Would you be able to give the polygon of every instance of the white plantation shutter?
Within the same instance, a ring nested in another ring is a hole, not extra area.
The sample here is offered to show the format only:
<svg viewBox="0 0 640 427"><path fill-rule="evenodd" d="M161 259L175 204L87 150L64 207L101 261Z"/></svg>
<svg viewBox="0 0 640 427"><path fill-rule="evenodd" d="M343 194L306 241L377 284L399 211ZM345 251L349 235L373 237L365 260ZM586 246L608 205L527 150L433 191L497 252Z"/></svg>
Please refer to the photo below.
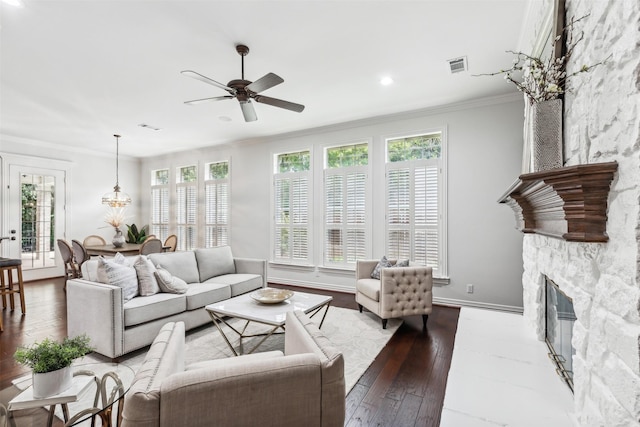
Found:
<svg viewBox="0 0 640 427"><path fill-rule="evenodd" d="M177 184L176 191L176 225L178 241L178 250L191 250L196 248L197 244L197 189L195 183L190 183L184 184Z"/></svg>
<svg viewBox="0 0 640 427"><path fill-rule="evenodd" d="M205 183L205 248L228 245L229 195L229 186L227 178L226 179L210 180Z"/></svg>
<svg viewBox="0 0 640 427"><path fill-rule="evenodd" d="M324 190L325 200L324 264L328 266L352 266L357 259L365 259L367 252L367 244L366 227L367 223L366 208L366 197L367 175L364 171L365 166L356 166L330 169L325 169L325 186Z"/></svg>
<svg viewBox="0 0 640 427"><path fill-rule="evenodd" d="M277 174L274 178L274 250L273 254L274 260L285 263L292 263L305 264L310 263L309 196L309 172L297 172Z"/></svg>
<svg viewBox="0 0 640 427"><path fill-rule="evenodd" d="M386 185L387 197L387 211L386 215L387 231L386 253L389 258L409 259L419 264L431 266L435 277L442 277L447 275L443 236L444 207L443 200L444 195L443 172L442 145L438 145L437 134L431 134L421 139L421 136L394 139L394 158L387 163ZM431 145L432 150L422 150L423 155L415 156L416 150L411 149L412 143L418 146L426 142ZM399 144L398 141L404 141L405 145Z"/></svg>
<svg viewBox="0 0 640 427"><path fill-rule="evenodd" d="M159 185L155 186L152 186L151 193L151 199L152 203L151 210L151 222L149 234L155 235L160 239L164 241L169 234L169 190L168 185Z"/></svg>

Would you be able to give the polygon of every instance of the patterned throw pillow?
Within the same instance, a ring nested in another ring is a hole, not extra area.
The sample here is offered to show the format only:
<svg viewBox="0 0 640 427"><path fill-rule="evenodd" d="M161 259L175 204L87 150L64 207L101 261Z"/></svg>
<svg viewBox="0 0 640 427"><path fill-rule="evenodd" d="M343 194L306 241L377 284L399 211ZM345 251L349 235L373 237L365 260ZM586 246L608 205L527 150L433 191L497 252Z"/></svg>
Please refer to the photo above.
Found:
<svg viewBox="0 0 640 427"><path fill-rule="evenodd" d="M156 268L146 255L141 255L136 261L133 266L136 272L138 280L139 292L140 296L149 296L160 292L160 288L155 276Z"/></svg>
<svg viewBox="0 0 640 427"><path fill-rule="evenodd" d="M172 276L170 272L158 265L156 269L155 276L157 280L159 286L162 292L170 293L183 294L188 290L188 286L185 281L176 276Z"/></svg>
<svg viewBox="0 0 640 427"><path fill-rule="evenodd" d="M125 303L138 295L138 282L136 272L134 268L129 266L124 255L119 258L116 256L113 260L108 260L103 257L99 257L97 273L98 282L121 287L124 301Z"/></svg>
<svg viewBox="0 0 640 427"><path fill-rule="evenodd" d="M409 265L409 260L407 259L405 260L399 261L392 267L408 267Z"/></svg>
<svg viewBox="0 0 640 427"><path fill-rule="evenodd" d="M387 268L392 266L391 262L387 260L386 256L387 255L383 256L374 269L371 275L372 278L380 280L380 273L382 268Z"/></svg>

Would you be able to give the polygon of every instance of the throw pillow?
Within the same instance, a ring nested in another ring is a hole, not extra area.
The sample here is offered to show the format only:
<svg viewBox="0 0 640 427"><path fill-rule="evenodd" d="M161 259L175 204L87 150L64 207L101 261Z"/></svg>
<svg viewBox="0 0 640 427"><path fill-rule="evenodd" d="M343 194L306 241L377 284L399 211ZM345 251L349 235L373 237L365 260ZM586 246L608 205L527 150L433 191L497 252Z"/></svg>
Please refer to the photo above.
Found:
<svg viewBox="0 0 640 427"><path fill-rule="evenodd" d="M138 295L138 282L136 272L134 268L128 265L120 264L121 260L116 260L117 257L112 260L108 260L101 256L98 261L97 278L100 283L121 287L124 302L126 302Z"/></svg>
<svg viewBox="0 0 640 427"><path fill-rule="evenodd" d="M159 286L162 292L171 293L181 294L187 292L188 286L185 281L176 276L172 276L170 272L158 265L156 269L155 276L157 280Z"/></svg>
<svg viewBox="0 0 640 427"><path fill-rule="evenodd" d="M392 267L408 267L409 265L409 260L407 259L405 260L399 261Z"/></svg>
<svg viewBox="0 0 640 427"><path fill-rule="evenodd" d="M382 268L387 268L392 266L391 262L387 260L386 256L383 256L374 269L371 275L371 277L375 279L380 280L380 273Z"/></svg>
<svg viewBox="0 0 640 427"><path fill-rule="evenodd" d="M133 265L137 275L139 288L139 294L142 296L149 296L160 292L160 288L154 273L155 273L156 269L152 262L145 255L141 255Z"/></svg>

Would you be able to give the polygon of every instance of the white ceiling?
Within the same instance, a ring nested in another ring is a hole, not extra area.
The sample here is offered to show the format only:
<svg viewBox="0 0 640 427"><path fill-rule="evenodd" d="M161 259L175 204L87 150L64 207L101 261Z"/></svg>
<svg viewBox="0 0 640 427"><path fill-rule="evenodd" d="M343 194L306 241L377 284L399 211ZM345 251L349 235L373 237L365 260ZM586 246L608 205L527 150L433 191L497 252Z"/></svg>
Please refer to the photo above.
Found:
<svg viewBox="0 0 640 427"><path fill-rule="evenodd" d="M0 27L0 133L4 139L45 142L110 153L114 152L114 133L121 133L120 153L132 156L146 156L294 131L514 92L515 88L500 77L476 77L471 74L486 73L509 67L513 57L506 50L522 50L531 40L525 25L532 4L542 0L462 1L313 1L305 0L273 1L165 1L23 0L23 9L2 4ZM304 112L298 113L254 102L258 121L245 123L236 99L189 106L183 101L227 94L223 90L181 75L180 70L191 69L223 83L239 78L241 59L234 47L241 42L252 50L245 59L245 78L254 81L271 71L286 81L263 94L306 105ZM451 75L447 60L466 55L470 71ZM379 85L379 79L388 74L396 82L389 86ZM163 129L156 131L137 126L143 123Z"/></svg>

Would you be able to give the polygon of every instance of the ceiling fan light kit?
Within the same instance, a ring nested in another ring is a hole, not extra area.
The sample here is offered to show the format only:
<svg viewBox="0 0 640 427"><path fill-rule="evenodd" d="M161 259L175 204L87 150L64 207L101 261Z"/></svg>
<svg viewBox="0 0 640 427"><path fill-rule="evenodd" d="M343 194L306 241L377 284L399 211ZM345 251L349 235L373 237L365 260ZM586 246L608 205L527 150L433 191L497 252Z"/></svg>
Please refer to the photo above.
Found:
<svg viewBox="0 0 640 427"><path fill-rule="evenodd" d="M244 58L249 52L249 48L241 44L236 46L236 51L241 57L241 79L236 79L232 80L226 85L218 82L192 70L185 70L181 72L182 74L222 89L228 92L231 95L227 95L186 101L185 104L192 105L205 102L226 100L235 98L239 102L245 121L249 122L257 120L257 116L251 100L261 103L296 112L302 112L305 107L303 105L279 99L265 96L259 94L264 91L284 82L282 78L273 73L269 73L254 82L245 79L244 74Z"/></svg>

